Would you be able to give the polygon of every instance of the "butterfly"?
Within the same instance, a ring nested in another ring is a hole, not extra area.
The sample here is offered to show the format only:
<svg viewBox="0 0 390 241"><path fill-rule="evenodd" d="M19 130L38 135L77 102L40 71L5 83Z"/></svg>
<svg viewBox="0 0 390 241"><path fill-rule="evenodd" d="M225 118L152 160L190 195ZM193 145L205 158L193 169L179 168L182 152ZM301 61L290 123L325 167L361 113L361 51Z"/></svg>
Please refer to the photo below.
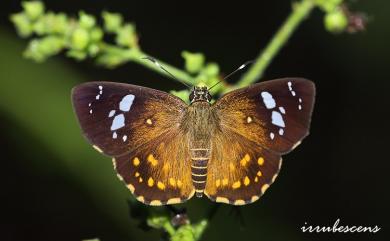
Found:
<svg viewBox="0 0 390 241"><path fill-rule="evenodd" d="M96 150L113 158L113 164L118 176L127 186L138 201L150 205L161 205L182 203L194 196L199 197L205 195L213 201L235 205L242 205L254 202L262 195L275 180L281 167L282 161L281 155L292 150L308 135L315 95L315 85L311 81L300 78L284 78L259 83L229 92L212 104L209 89L204 86L194 86L189 97L190 105L177 97L162 91L134 85L110 82L89 82L78 85L72 91L72 103L83 133Z"/></svg>

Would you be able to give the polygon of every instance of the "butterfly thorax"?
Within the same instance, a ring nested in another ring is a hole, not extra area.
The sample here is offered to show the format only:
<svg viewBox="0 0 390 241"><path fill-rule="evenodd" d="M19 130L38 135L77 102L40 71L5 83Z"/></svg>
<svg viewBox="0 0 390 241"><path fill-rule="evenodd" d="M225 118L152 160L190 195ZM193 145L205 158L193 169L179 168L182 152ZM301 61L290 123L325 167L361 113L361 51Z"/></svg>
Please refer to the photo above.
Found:
<svg viewBox="0 0 390 241"><path fill-rule="evenodd" d="M191 163L192 181L194 185L196 193L196 196L201 197L205 188L207 172L207 168L211 153L211 136L215 129L217 123L218 123L216 115L214 114L208 101L197 101L188 106L185 117L186 120L182 123L187 123L185 128L187 129L189 143Z"/></svg>

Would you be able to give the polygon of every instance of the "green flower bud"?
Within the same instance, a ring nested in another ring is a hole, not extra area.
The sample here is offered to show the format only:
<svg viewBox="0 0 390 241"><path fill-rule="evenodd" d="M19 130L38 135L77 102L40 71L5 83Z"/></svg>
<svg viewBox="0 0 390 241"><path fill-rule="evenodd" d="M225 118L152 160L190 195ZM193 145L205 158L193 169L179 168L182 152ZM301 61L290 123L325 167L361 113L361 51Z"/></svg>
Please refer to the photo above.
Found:
<svg viewBox="0 0 390 241"><path fill-rule="evenodd" d="M43 35L43 34L47 33L46 25L43 17L40 17L38 20L33 23L33 31L39 35Z"/></svg>
<svg viewBox="0 0 390 241"><path fill-rule="evenodd" d="M16 14L12 14L10 18L11 20L14 24L17 30L18 34L22 37L26 37L30 36L33 32L33 28L32 24L26 14L22 13L18 13Z"/></svg>
<svg viewBox="0 0 390 241"><path fill-rule="evenodd" d="M104 33L103 32L100 28L96 27L94 28L90 31L90 35L91 41L96 42L100 41L103 37Z"/></svg>
<svg viewBox="0 0 390 241"><path fill-rule="evenodd" d="M330 32L334 33L338 33L342 32L347 28L348 24L348 19L347 17L342 10L338 9L334 11L327 14L326 15L324 19L325 28Z"/></svg>
<svg viewBox="0 0 390 241"><path fill-rule="evenodd" d="M86 48L89 43L90 39L88 31L83 28L76 28L71 37L71 47L76 50L82 50Z"/></svg>
<svg viewBox="0 0 390 241"><path fill-rule="evenodd" d="M91 44L88 48L88 54L93 57L94 57L99 53L100 49L98 45L96 44Z"/></svg>
<svg viewBox="0 0 390 241"><path fill-rule="evenodd" d="M79 14L79 23L80 27L84 28L85 29L89 29L95 26L96 21L94 17L94 16L84 13L86 12L81 11Z"/></svg>
<svg viewBox="0 0 390 241"><path fill-rule="evenodd" d="M132 24L126 24L117 31L116 42L119 45L127 47L135 47L137 44L138 39L136 34L135 31L135 26Z"/></svg>
<svg viewBox="0 0 390 241"><path fill-rule="evenodd" d="M202 69L204 65L205 59L204 55L201 53L192 53L187 51L183 51L182 54L182 56L185 60L185 67L188 72L193 74L198 72Z"/></svg>
<svg viewBox="0 0 390 241"><path fill-rule="evenodd" d="M44 8L45 8L42 2L38 1L25 1L27 2L22 2L22 5L26 14L30 20L35 20L39 17L44 13Z"/></svg>
<svg viewBox="0 0 390 241"><path fill-rule="evenodd" d="M83 51L77 50L71 50L67 51L66 55L69 57L73 58L80 61L80 60L84 60L87 56L87 53Z"/></svg>
<svg viewBox="0 0 390 241"><path fill-rule="evenodd" d="M47 36L47 37L37 40L32 40L24 54L26 56L25 57L33 59L39 62L44 60L49 57L56 54L62 50L65 44L64 40L62 38L55 36Z"/></svg>
<svg viewBox="0 0 390 241"><path fill-rule="evenodd" d="M219 71L219 67L218 64L214 63L208 63L203 70L203 71L206 75L210 77L214 77L218 75L220 70Z"/></svg>
<svg viewBox="0 0 390 241"><path fill-rule="evenodd" d="M104 29L108 32L109 32L113 33L118 31L122 24L123 20L122 16L119 14L107 12L103 12L102 16L104 21Z"/></svg>

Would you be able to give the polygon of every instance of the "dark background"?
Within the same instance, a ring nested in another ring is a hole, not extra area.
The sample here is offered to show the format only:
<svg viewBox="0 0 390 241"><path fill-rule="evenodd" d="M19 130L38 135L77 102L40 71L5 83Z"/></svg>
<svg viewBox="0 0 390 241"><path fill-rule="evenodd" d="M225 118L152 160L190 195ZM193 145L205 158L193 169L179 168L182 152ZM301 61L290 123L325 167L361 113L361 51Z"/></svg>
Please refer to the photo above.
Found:
<svg viewBox="0 0 390 241"><path fill-rule="evenodd" d="M352 1L351 8L366 12L370 18L368 29L364 33L332 35L323 28L323 13L317 9L300 27L266 72L264 80L289 76L298 76L312 79L318 88L310 135L299 148L284 157L284 165L276 182L259 202L241 208L241 220L229 206L222 205L204 234L204 240L385 240L388 236L389 192L388 185L389 159L388 155L389 113L389 71L390 1ZM131 194L118 180L112 168L110 159L95 152L82 137L71 107L69 90L78 83L93 80L109 80L136 84L164 90L181 89L181 85L133 63L111 70L100 68L89 61L78 63L62 56L52 58L41 65L22 58L22 52L28 41L18 38L8 18L9 14L22 11L18 1L2 1L0 31L0 113L1 179L0 240L76 240L99 237L103 240L159 240L160 230L145 232L137 227L137 221L129 217L126 201ZM136 22L142 49L146 52L176 66L183 67L183 61L180 55L182 50L198 51L206 54L208 60L219 62L222 72L228 73L244 62L255 57L290 12L290 1L229 1L218 2L206 1L123 1L84 0L80 1L46 1L46 8L75 15L81 9L96 15L105 10L120 12L126 16L126 20ZM381 230L375 234L368 233L326 234L302 233L300 229L305 222L311 225L331 226L339 217L342 225L381 226ZM213 203L204 198L190 200L186 205L193 223L202 218ZM238 79L237 74L231 81Z"/></svg>

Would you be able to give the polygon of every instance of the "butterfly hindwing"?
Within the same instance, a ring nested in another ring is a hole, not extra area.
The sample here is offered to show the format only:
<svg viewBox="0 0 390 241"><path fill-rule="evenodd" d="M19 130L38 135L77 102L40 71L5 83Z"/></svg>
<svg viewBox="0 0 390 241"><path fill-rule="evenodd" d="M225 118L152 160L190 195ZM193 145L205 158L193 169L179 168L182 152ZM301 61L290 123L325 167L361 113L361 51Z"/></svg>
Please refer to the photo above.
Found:
<svg viewBox="0 0 390 241"><path fill-rule="evenodd" d="M74 108L85 136L92 144L97 149L109 156L118 156L138 147L172 129L177 127L180 122L183 110L186 105L183 101L176 97L167 93L149 88L126 84L107 82L88 82L75 87L72 92L72 99Z"/></svg>
<svg viewBox="0 0 390 241"><path fill-rule="evenodd" d="M280 169L282 160L279 154L270 151L229 130L230 129L222 129L216 132L212 142L212 146L220 148L213 148L211 159L208 166L208 172L205 193L211 200L218 202L227 203L235 205L242 205L254 202L259 198L274 181Z"/></svg>
<svg viewBox="0 0 390 241"><path fill-rule="evenodd" d="M192 197L195 191L191 181L191 169L190 158L188 148L188 140L186 140L186 135L179 130L175 129L154 139L152 139L144 145L127 154L114 158L115 168L130 190L136 197L141 202L151 205L155 205L174 204L183 202Z"/></svg>
<svg viewBox="0 0 390 241"><path fill-rule="evenodd" d="M315 86L311 81L299 78L285 78L258 83L246 88L236 90L228 93L215 103L214 110L220 118L220 125L267 149L280 153L286 153L292 150L304 137L308 135L315 94Z"/></svg>

